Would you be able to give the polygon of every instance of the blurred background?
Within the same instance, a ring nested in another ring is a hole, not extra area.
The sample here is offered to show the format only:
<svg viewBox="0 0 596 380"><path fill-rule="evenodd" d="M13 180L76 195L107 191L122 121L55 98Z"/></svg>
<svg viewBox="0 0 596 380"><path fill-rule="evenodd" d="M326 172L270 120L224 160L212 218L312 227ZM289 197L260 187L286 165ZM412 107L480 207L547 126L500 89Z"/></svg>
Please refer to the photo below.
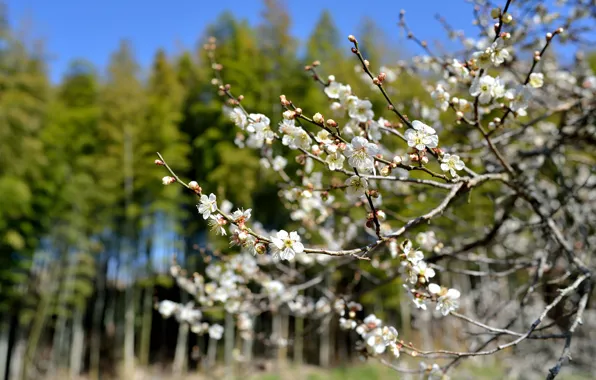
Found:
<svg viewBox="0 0 596 380"><path fill-rule="evenodd" d="M201 46L209 35L217 36L219 61L224 65L224 79L245 97L245 108L271 116L273 126L279 117L278 94L298 100L302 109L326 110L329 104L302 67L318 58L324 73L333 73L340 82L350 83L361 98L370 96L377 110L383 109L384 101L359 79L346 35L355 33L371 63L391 65L421 52L396 28L400 9L406 7L410 25L436 48L450 50L455 45L436 16L440 15L464 31L472 31L472 5L463 1L280 1L120 1L12 0L0 2L0 377L13 380L51 378L115 378L124 356L124 340L132 335L139 378L181 378L197 371L196 351L204 350L205 342L154 311L154 302L159 299L186 300L186 294L175 285L168 271L173 256L190 272L200 270L211 251L226 250L226 241L207 237L205 222L197 215L195 198L181 192L179 186L162 186L163 169L152 164L159 150L181 177L197 180L203 188L244 208L253 207L253 217L268 227L286 226L289 216L278 200L276 178L262 170L256 152L235 148L235 127L221 114L222 102L211 83L212 73ZM311 365L333 365L345 361L347 348L337 345L322 362L318 345L306 345L304 361ZM399 76L395 100L402 103L415 96L428 99L418 77L411 75ZM382 313L398 313L400 294L378 291L365 300ZM333 376L368 378L382 377L385 370L357 373L334 372ZM573 56L574 51L563 48L556 51L563 61ZM380 306L376 300L383 295L385 302Z"/></svg>

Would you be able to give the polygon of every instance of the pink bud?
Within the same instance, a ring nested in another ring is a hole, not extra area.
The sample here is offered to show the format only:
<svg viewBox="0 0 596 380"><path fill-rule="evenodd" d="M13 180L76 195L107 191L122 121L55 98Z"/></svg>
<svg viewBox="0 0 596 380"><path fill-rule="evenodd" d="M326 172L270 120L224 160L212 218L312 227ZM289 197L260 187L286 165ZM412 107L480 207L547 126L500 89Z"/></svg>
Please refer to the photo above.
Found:
<svg viewBox="0 0 596 380"><path fill-rule="evenodd" d="M162 178L162 182L164 185L168 185L175 182L177 180L173 177L169 176L166 176Z"/></svg>
<svg viewBox="0 0 596 380"><path fill-rule="evenodd" d="M197 193L200 193L202 190L198 183L196 181L192 181L188 183L188 186L189 188Z"/></svg>

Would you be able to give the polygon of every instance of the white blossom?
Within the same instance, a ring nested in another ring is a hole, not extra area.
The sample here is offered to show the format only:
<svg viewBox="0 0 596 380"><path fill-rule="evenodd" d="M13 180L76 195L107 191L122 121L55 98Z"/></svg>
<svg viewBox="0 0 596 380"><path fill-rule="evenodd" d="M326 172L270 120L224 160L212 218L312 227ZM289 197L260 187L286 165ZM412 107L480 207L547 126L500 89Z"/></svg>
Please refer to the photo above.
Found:
<svg viewBox="0 0 596 380"><path fill-rule="evenodd" d="M287 146L292 149L298 149L309 150L312 140L306 131L299 126L295 126L294 120L283 120L280 124L279 129L284 135L282 139L282 144Z"/></svg>
<svg viewBox="0 0 596 380"><path fill-rule="evenodd" d="M243 210L241 209L237 209L237 210L233 212L231 216L235 223L242 224L246 222L251 217L251 213L252 209Z"/></svg>
<svg viewBox="0 0 596 380"><path fill-rule="evenodd" d="M408 146L413 147L419 150L424 150L426 147L431 148L437 148L439 140L435 130L431 127L415 119L412 123L413 128L407 129L404 136L407 140Z"/></svg>
<svg viewBox="0 0 596 380"><path fill-rule="evenodd" d="M200 202L201 203L197 206L199 213L203 215L203 219L208 219L211 214L217 210L216 197L212 192L209 196L204 195L206 194L201 195Z"/></svg>
<svg viewBox="0 0 596 380"><path fill-rule="evenodd" d="M465 167L465 165L459 156L446 153L442 156L440 168L445 172L449 171L453 177L457 176L456 171L461 170Z"/></svg>
<svg viewBox="0 0 596 380"><path fill-rule="evenodd" d="M327 96L331 99L339 99L339 95L340 87L343 86L339 83L334 81L329 84L329 85L325 87L324 91Z"/></svg>
<svg viewBox="0 0 596 380"><path fill-rule="evenodd" d="M456 59L453 59L452 66L454 69L456 74L461 77L463 78L467 78L469 76L469 72L468 68L461 63Z"/></svg>
<svg viewBox="0 0 596 380"><path fill-rule="evenodd" d="M436 310L439 310L445 316L459 307L459 299L461 295L460 291L456 289L452 289L444 290L439 285L433 284L429 284L428 288L430 293L439 295L437 302Z"/></svg>
<svg viewBox="0 0 596 380"><path fill-rule="evenodd" d="M273 170L278 171L282 170L286 167L287 163L287 159L281 156L277 156L273 159L272 164Z"/></svg>
<svg viewBox="0 0 596 380"><path fill-rule="evenodd" d="M412 270L412 274L410 280L411 283L416 283L420 279L423 283L429 281L429 279L435 276L435 271L427 265L427 263L423 261L419 261L416 265L413 266Z"/></svg>
<svg viewBox="0 0 596 380"><path fill-rule="evenodd" d="M348 319L341 317L339 320L339 324L341 329L347 330L351 330L355 328L357 324L356 321L352 320L353 319Z"/></svg>
<svg viewBox="0 0 596 380"><path fill-rule="evenodd" d="M493 88L495 84L495 78L488 75L485 75L480 78L475 78L470 88L470 95L474 96L479 98L480 103L484 104L489 103L493 96Z"/></svg>
<svg viewBox="0 0 596 380"><path fill-rule="evenodd" d="M365 335L364 340L367 346L366 345L367 350L370 354L375 355L381 354L385 351L386 347L381 328L376 328L371 331Z"/></svg>
<svg viewBox="0 0 596 380"><path fill-rule="evenodd" d="M382 329L382 334L385 345L387 346L391 343L395 342L398 336L398 333L396 329L392 326L384 326Z"/></svg>
<svg viewBox="0 0 596 380"><path fill-rule="evenodd" d="M219 340L223 337L224 327L218 324L214 324L209 327L209 328L208 332L210 339Z"/></svg>
<svg viewBox="0 0 596 380"><path fill-rule="evenodd" d="M373 171L374 163L374 156L378 154L379 150L376 144L370 142L363 137L357 136L352 139L352 141L347 146L344 153L348 158L348 163L359 170L367 172Z"/></svg>
<svg viewBox="0 0 596 380"><path fill-rule="evenodd" d="M347 185L346 191L348 196L355 197L359 197L363 196L368 189L368 183L366 179L359 176L355 175L348 178L345 182L346 187Z"/></svg>
<svg viewBox="0 0 596 380"><path fill-rule="evenodd" d="M522 116L526 116L526 110L529 104L529 100L532 96L528 87L523 85L518 85L515 89L509 90L506 94L506 98L510 100L510 106L511 110Z"/></svg>
<svg viewBox="0 0 596 380"><path fill-rule="evenodd" d="M539 88L543 86L544 82L544 75L541 73L531 73L530 76L528 84L532 87L535 88Z"/></svg>
<svg viewBox="0 0 596 380"><path fill-rule="evenodd" d="M245 113L240 107L230 108L226 107L225 110L227 114L230 119L235 125L243 130L246 128L248 120Z"/></svg>
<svg viewBox="0 0 596 380"><path fill-rule="evenodd" d="M219 214L217 215L210 215L209 217L209 221L208 223L211 228L211 230L216 232L216 234L224 236L226 235L226 231L224 227L227 223L226 218Z"/></svg>
<svg viewBox="0 0 596 380"><path fill-rule="evenodd" d="M490 50L490 59L492 63L496 66L500 65L508 59L510 55L507 49L503 45L503 40L499 39L492 44Z"/></svg>
<svg viewBox="0 0 596 380"><path fill-rule="evenodd" d="M392 354L395 359L399 358L400 354L399 345L395 342L393 342L388 345L390 353Z"/></svg>
<svg viewBox="0 0 596 380"><path fill-rule="evenodd" d="M449 107L450 95L443 87L442 85L438 85L435 89L431 94L431 96L437 103L442 111L446 111Z"/></svg>
<svg viewBox="0 0 596 380"><path fill-rule="evenodd" d="M338 170L343 168L343 164L345 160L345 157L340 153L338 152L334 152L336 153L331 153L327 155L325 161L328 165L330 170Z"/></svg>
<svg viewBox="0 0 596 380"><path fill-rule="evenodd" d="M371 330L381 326L382 322L381 319L377 318L375 314L369 314L363 321L364 325L366 326L368 330Z"/></svg>
<svg viewBox="0 0 596 380"><path fill-rule="evenodd" d="M304 250L304 245L300 242L301 238L296 231L288 233L288 232L284 230L280 230L276 235L271 237L271 239L276 256L277 255L283 260L292 260L296 253L302 253Z"/></svg>
<svg viewBox="0 0 596 380"><path fill-rule="evenodd" d="M172 301L166 300L164 300L158 303L158 312L165 318L167 318L174 314L174 313L178 308L178 304Z"/></svg>
<svg viewBox="0 0 596 380"><path fill-rule="evenodd" d="M372 103L368 100L362 100L356 98L349 103L348 112L349 116L354 119L360 122L365 122L374 118L374 113L372 110Z"/></svg>
<svg viewBox="0 0 596 380"><path fill-rule="evenodd" d="M266 116L262 114L256 114L252 113L249 115L250 119L246 128L247 132L253 132L262 131L270 129L270 119Z"/></svg>

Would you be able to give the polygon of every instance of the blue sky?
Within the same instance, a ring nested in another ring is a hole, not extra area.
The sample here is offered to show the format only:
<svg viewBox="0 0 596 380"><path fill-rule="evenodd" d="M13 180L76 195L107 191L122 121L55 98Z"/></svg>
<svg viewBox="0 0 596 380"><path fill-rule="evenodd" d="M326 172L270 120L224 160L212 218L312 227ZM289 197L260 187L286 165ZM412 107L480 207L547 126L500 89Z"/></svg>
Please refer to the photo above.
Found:
<svg viewBox="0 0 596 380"><path fill-rule="evenodd" d="M186 48L193 48L207 25L213 22L220 13L227 10L231 11L239 17L248 19L252 25L258 24L263 7L261 0L145 0L7 0L10 18L14 25L26 26L27 35L43 39L48 53L50 74L53 81L57 82L73 58L84 58L96 64L100 70L104 69L111 53L116 49L120 40L126 38L132 42L137 59L144 68L148 67L157 49L164 48L170 54L174 54ZM377 21L379 27L384 30L394 43L412 52L417 52L416 46L402 38L396 25L400 9L406 9L409 23L420 37L430 40L442 39L443 29L433 16L438 13L448 20L458 29L473 33L471 5L463 0L356 0L288 0L286 3L292 17L291 33L302 41L308 37L322 9L330 10L336 24L344 35L355 33L363 16L367 16ZM350 47L346 39L346 50Z"/></svg>

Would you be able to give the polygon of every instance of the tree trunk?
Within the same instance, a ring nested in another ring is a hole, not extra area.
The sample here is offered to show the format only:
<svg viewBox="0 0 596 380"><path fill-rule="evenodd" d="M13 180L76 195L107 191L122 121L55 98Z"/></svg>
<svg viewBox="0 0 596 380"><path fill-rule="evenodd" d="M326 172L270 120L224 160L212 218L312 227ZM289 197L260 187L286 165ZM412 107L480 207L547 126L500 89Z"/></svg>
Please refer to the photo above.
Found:
<svg viewBox="0 0 596 380"><path fill-rule="evenodd" d="M289 315L285 313L279 313L279 317L280 321L279 320L280 343L281 345L278 351L278 359L282 368L286 367L287 361L288 344L289 322Z"/></svg>
<svg viewBox="0 0 596 380"><path fill-rule="evenodd" d="M174 360L173 367L173 375L179 376L185 371L187 364L187 347L189 327L188 323L180 323L179 326ZM181 290L181 303L186 303L188 299L188 294L185 290Z"/></svg>
<svg viewBox="0 0 596 380"><path fill-rule="evenodd" d="M177 378L181 376L184 372L186 368L187 358L187 342L189 327L187 323L183 322L179 324L178 335L173 366L173 375Z"/></svg>
<svg viewBox="0 0 596 380"><path fill-rule="evenodd" d="M320 366L325 367L329 367L330 349L330 319L325 317L322 319L322 323L320 335L319 360ZM328 272L325 276L326 289L331 289L331 284L332 280L330 275Z"/></svg>
<svg viewBox="0 0 596 380"><path fill-rule="evenodd" d="M224 340L224 357L226 377L227 379L231 379L233 374L233 362L234 338L234 316L230 313L226 313L225 317Z"/></svg>
<svg viewBox="0 0 596 380"><path fill-rule="evenodd" d="M143 308L140 343L139 344L139 360L141 365L146 366L149 364L149 358L151 342L152 321L153 313L153 299L154 281L151 263L152 239L148 237L147 241L146 256L147 263L146 268L149 278L149 283L144 290L143 299Z"/></svg>
<svg viewBox="0 0 596 380"><path fill-rule="evenodd" d="M19 376L10 379L28 380L27 372L33 365L35 359L35 355L44 327L49 310L50 302L56 291L55 281L57 272L57 268L49 269L47 277L49 283L46 287L40 286L41 292L40 299L35 316L34 315L32 325L26 344L24 336L20 337L25 345L21 353L20 346L16 363L13 359L12 365L21 367L17 371ZM25 326L19 325L19 331L26 330ZM17 344L22 343L18 340Z"/></svg>
<svg viewBox="0 0 596 380"><path fill-rule="evenodd" d="M279 357L280 355L280 348L279 343L281 335L281 321L279 311L279 309L272 312L272 326L271 343L275 354L274 359L275 372L281 376L281 370Z"/></svg>
<svg viewBox="0 0 596 380"><path fill-rule="evenodd" d="M134 350L135 336L135 274L132 268L135 257L136 250L133 244L134 228L132 216L132 209L134 185L133 146L132 135L130 129L130 125L124 124L124 168L125 212L125 236L126 248L124 251L127 256L127 270L130 278L130 282L126 288L125 293L125 310L124 349L124 369L126 378L133 378L135 370L134 368L135 354Z"/></svg>
<svg viewBox="0 0 596 380"><path fill-rule="evenodd" d="M10 358L10 367L9 380L22 380L23 365L25 354L27 347L27 343L25 331L28 329L24 326L20 324L17 327L17 335L15 343L13 347L12 352Z"/></svg>
<svg viewBox="0 0 596 380"><path fill-rule="evenodd" d="M330 347L330 328L329 324L330 320L327 318L323 318L322 323L320 335L319 358L319 362L320 366L325 367L329 367Z"/></svg>
<svg viewBox="0 0 596 380"><path fill-rule="evenodd" d="M250 317L252 318L252 322L253 330L248 338L243 340L243 355L245 366L247 369L252 363L252 354L254 339L255 328L256 318L254 317Z"/></svg>
<svg viewBox="0 0 596 380"><path fill-rule="evenodd" d="M105 268L103 264L99 266L97 281L97 298L94 306L92 320L92 329L90 343L90 379L95 380L100 380L100 374L101 344L103 314L105 303Z"/></svg>
<svg viewBox="0 0 596 380"><path fill-rule="evenodd" d="M303 360L304 340L303 334L304 332L304 318L297 316L294 321L294 361L297 366L303 365L304 358Z"/></svg>
<svg viewBox="0 0 596 380"><path fill-rule="evenodd" d="M125 318L124 345L124 365L126 378L133 378L135 369L134 366L134 347L135 325L135 313L134 282L127 287L125 294L126 303Z"/></svg>
<svg viewBox="0 0 596 380"><path fill-rule="evenodd" d="M217 349L217 345L218 341L215 339L209 338L208 344L207 361L205 368L208 369L212 369L214 366L216 362Z"/></svg>
<svg viewBox="0 0 596 380"><path fill-rule="evenodd" d="M72 379L76 379L80 375L83 363L84 355L84 343L85 333L83 325L83 321L84 311L77 307L73 318L72 339L70 362L70 373Z"/></svg>
<svg viewBox="0 0 596 380"><path fill-rule="evenodd" d="M140 342L139 353L139 360L141 365L146 366L149 364L149 359L151 340L151 335L153 311L153 282L145 288L143 299L143 312Z"/></svg>
<svg viewBox="0 0 596 380"><path fill-rule="evenodd" d="M0 379L7 379L7 373L6 373L8 365L10 329L10 319L9 315L4 315L0 324Z"/></svg>

